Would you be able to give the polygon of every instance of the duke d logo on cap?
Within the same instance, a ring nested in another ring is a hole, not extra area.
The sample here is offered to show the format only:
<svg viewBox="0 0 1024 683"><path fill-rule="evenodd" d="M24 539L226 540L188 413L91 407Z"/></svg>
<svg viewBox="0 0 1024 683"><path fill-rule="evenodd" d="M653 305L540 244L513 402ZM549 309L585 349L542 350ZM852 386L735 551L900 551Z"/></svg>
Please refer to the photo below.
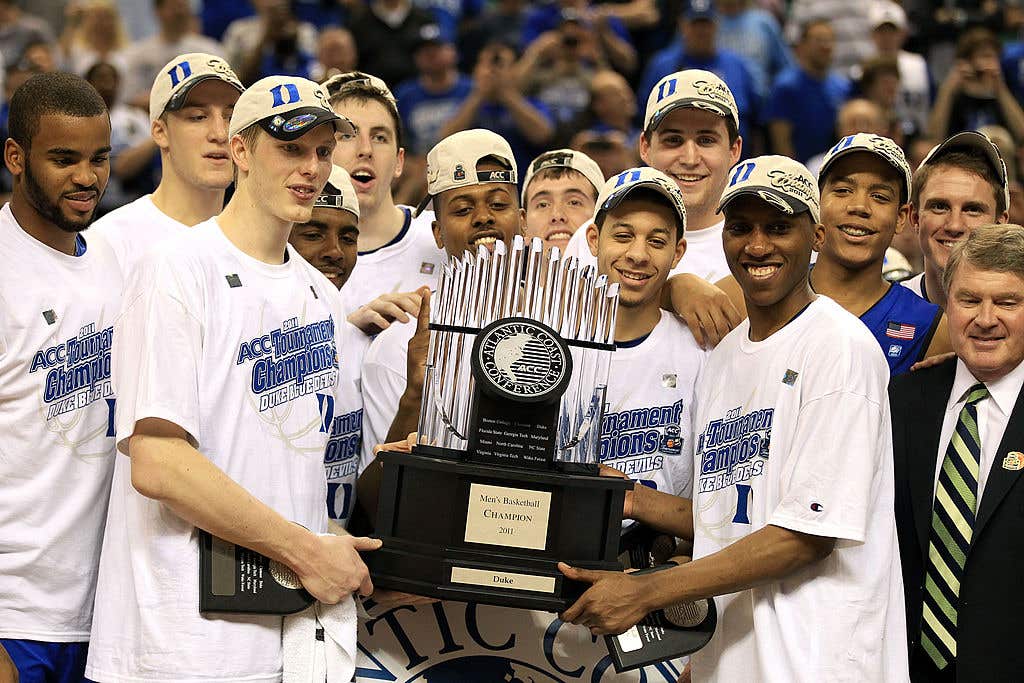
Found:
<svg viewBox="0 0 1024 683"><path fill-rule="evenodd" d="M229 128L230 137L256 123L274 138L286 141L295 140L322 123L331 123L337 132L350 133L354 130L348 119L340 116L331 109L326 92L317 84L304 78L277 76L271 76L258 81L245 91L235 105Z"/></svg>
<svg viewBox="0 0 1024 683"><path fill-rule="evenodd" d="M158 73L151 88L150 99L150 118L153 122L166 111L177 111L183 107L192 88L200 83L213 79L220 80L234 88L240 93L244 91L243 86L227 62L215 55L203 53L187 53L176 57L166 64Z"/></svg>

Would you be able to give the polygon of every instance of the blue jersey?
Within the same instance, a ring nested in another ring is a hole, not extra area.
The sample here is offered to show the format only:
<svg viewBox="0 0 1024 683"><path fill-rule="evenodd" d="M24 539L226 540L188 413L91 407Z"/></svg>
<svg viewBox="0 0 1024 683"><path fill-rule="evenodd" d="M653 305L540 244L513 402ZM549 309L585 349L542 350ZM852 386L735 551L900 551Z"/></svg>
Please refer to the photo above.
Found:
<svg viewBox="0 0 1024 683"><path fill-rule="evenodd" d="M883 297L860 317L879 343L889 365L891 377L907 372L913 364L924 357L942 314L942 309L895 282Z"/></svg>

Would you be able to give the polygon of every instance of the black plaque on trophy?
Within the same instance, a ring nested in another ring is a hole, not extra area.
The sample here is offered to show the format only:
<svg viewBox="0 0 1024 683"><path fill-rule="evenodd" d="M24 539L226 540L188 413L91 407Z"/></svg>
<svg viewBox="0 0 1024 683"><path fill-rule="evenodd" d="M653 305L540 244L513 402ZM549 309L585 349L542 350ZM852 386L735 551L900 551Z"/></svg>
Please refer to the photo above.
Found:
<svg viewBox="0 0 1024 683"><path fill-rule="evenodd" d="M315 600L301 585L298 578L290 568L255 551L227 542L199 529L200 563L200 600L199 609L201 613L229 613L290 614L303 610Z"/></svg>
<svg viewBox="0 0 1024 683"><path fill-rule="evenodd" d="M431 330L417 443L412 453L383 452L377 456L383 466L375 535L384 541L382 549L365 555L375 586L432 597L562 612L587 586L566 579L556 568L559 560L587 569L621 570L617 557L623 500L632 481L598 476L597 455L619 288L572 258L563 261L556 247L545 253L539 239L527 246L519 236L509 248L497 241L493 253L484 248L446 265L432 301Z"/></svg>

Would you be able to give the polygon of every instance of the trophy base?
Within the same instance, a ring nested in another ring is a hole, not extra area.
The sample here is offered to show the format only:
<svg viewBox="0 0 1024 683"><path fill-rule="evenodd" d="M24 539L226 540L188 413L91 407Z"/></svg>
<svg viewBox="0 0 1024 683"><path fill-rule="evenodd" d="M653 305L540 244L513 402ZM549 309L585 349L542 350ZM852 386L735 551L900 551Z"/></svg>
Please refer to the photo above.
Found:
<svg viewBox="0 0 1024 683"><path fill-rule="evenodd" d="M383 548L364 556L375 586L435 598L558 612L565 610L586 590L588 584L567 580L556 567L559 560L586 569L622 571L617 557L625 492L634 485L629 480L551 470L523 470L411 453L380 452L383 469L375 537L383 539Z"/></svg>

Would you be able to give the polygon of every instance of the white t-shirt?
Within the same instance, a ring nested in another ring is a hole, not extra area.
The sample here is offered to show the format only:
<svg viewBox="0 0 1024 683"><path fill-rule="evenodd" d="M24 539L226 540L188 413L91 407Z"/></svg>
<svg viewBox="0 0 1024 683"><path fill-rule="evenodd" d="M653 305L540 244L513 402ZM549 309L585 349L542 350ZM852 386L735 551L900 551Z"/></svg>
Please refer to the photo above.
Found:
<svg viewBox="0 0 1024 683"><path fill-rule="evenodd" d="M702 230L687 230L685 234L687 246L684 254L677 265L670 272L670 276L682 273L691 273L713 283L731 274L726 261L722 244L723 221ZM580 259L581 266L592 265L596 267L598 259L591 253L586 237L586 225L574 232L565 250L565 256L575 256Z"/></svg>
<svg viewBox="0 0 1024 683"><path fill-rule="evenodd" d="M327 483L327 516L345 527L355 504L355 479L360 460L363 428L362 361L371 341L361 330L345 322L344 346L340 351L342 362L335 410L324 460Z"/></svg>
<svg viewBox="0 0 1024 683"><path fill-rule="evenodd" d="M189 227L170 217L154 205L151 195L146 195L126 205L105 215L90 227L88 234L97 235L107 242L115 254L127 280L132 268L153 246L169 237L183 232Z"/></svg>
<svg viewBox="0 0 1024 683"><path fill-rule="evenodd" d="M897 116L901 120L913 120L917 132L924 132L927 127L931 96L931 80L929 75L927 62L922 55L902 50L897 55L900 84L896 105Z"/></svg>
<svg viewBox="0 0 1024 683"><path fill-rule="evenodd" d="M391 424L397 412L399 400L406 389L407 371L406 363L409 341L415 333L416 321L411 319L406 323L393 323L375 337L364 354L362 367L363 429L362 452L359 471L363 471L373 460L373 446L384 443Z"/></svg>
<svg viewBox="0 0 1024 683"><path fill-rule="evenodd" d="M749 321L742 322L712 352L699 385L695 424L694 559L709 556L769 524L800 532L838 539L831 556L761 587L715 598L719 617L717 632L709 644L691 657L694 680L731 682L906 681L908 672L902 579L893 508L894 490L887 365L875 341L863 324L833 301L821 295L794 320L762 342L749 341Z"/></svg>
<svg viewBox="0 0 1024 683"><path fill-rule="evenodd" d="M282 265L265 264L236 249L213 218L151 250L130 276L116 328L113 379L119 397L115 425L119 443L131 436L139 419L158 417L184 428L200 451L243 488L286 518L317 532L326 531L326 486L323 461L339 385L338 348L345 348L340 303L336 288L288 246L288 260ZM198 612L198 539L195 528L158 502L143 496L132 488L130 459L117 457L101 562L87 676L96 681L180 679L278 681L281 675L281 616L202 616Z"/></svg>
<svg viewBox="0 0 1024 683"><path fill-rule="evenodd" d="M382 294L412 291L423 285L433 287L447 258L445 252L437 247L431 227L434 217L433 211L425 211L415 218L411 217L414 210L406 206L399 206L406 218L401 230L391 242L374 250L359 253L357 263L343 289L342 294L346 315Z"/></svg>
<svg viewBox="0 0 1024 683"><path fill-rule="evenodd" d="M0 637L55 642L88 641L99 554L114 453L112 425L114 398L110 377L112 326L119 307L122 280L114 256L103 244L88 241L85 253L77 257L58 252L31 237L17 223L8 204L0 210L0 330L0 554Z"/></svg>
<svg viewBox="0 0 1024 683"><path fill-rule="evenodd" d="M690 498L693 479L691 433L695 386L708 354L697 345L686 325L670 312L661 311L661 321L640 344L618 347L611 357L606 409L603 420L600 447L601 462L624 472L632 478L658 490Z"/></svg>

